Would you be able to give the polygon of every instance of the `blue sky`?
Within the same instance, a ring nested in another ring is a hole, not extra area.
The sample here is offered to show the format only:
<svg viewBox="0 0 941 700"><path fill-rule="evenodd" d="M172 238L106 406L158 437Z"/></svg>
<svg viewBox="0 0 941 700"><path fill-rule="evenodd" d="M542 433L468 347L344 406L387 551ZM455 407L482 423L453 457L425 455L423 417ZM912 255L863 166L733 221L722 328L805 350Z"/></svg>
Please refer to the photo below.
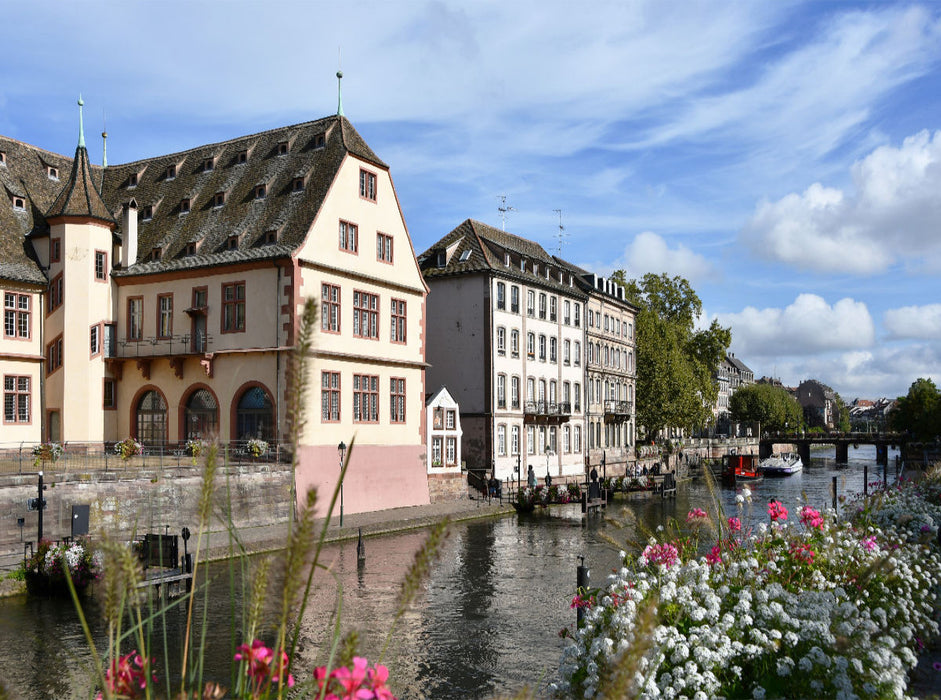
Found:
<svg viewBox="0 0 941 700"><path fill-rule="evenodd" d="M72 154L77 139L77 94L85 99L86 134L95 134L107 119L109 163L126 162L328 115L337 110L336 68L343 67L343 111L390 168L417 254L469 217L500 226L500 195L510 207L505 228L558 252L559 209L563 210L562 257L603 274L623 267L631 277L663 272L688 278L704 303L703 324L714 318L733 329L732 351L759 375L775 376L791 386L811 377L831 385L846 399L902 396L917 377L941 377L941 4L858 2L555 2L297 2L120 1L48 2L4 3L6 60L0 71L0 133L56 152ZM90 152L100 163L100 139L89 139Z"/></svg>

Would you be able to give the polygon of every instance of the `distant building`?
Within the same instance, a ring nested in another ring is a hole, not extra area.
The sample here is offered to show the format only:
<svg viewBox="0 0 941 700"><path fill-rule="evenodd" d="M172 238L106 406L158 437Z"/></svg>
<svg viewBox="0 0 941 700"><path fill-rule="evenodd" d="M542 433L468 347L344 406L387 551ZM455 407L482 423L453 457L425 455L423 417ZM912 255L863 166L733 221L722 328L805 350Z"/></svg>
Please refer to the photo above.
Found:
<svg viewBox="0 0 941 700"><path fill-rule="evenodd" d="M805 424L810 428L817 427L830 430L835 427L839 419L836 401L836 394L832 388L816 380L805 380L797 386L795 397L803 410Z"/></svg>
<svg viewBox="0 0 941 700"><path fill-rule="evenodd" d="M896 401L884 398L873 400L857 399L848 407L849 411L851 428L855 432L882 432L886 430L888 413L895 407Z"/></svg>
<svg viewBox="0 0 941 700"><path fill-rule="evenodd" d="M732 422L729 406L731 398L739 388L755 383L753 371L733 354L727 354L716 370L715 377L718 384L718 395L713 411L715 423L715 432L720 435L734 436L738 434L738 426Z"/></svg>
<svg viewBox="0 0 941 700"><path fill-rule="evenodd" d="M439 500L453 500L467 497L467 483L462 462L461 442L463 431L461 425L459 405L444 386L428 396L426 403L426 420L427 450L425 456L429 478L429 488L432 502Z"/></svg>

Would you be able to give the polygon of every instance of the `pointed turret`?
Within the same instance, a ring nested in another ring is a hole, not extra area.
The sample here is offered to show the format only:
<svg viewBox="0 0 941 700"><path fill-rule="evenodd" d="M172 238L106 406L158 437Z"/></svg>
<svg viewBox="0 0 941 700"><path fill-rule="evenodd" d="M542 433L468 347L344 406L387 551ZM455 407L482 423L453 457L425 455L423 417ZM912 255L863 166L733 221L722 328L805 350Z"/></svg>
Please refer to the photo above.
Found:
<svg viewBox="0 0 941 700"><path fill-rule="evenodd" d="M83 102L80 97L78 103L80 110L80 129L79 140L75 155L71 174L67 182L46 215L47 220L59 217L76 217L96 219L115 225L115 219L102 199L93 178L83 133L82 110Z"/></svg>

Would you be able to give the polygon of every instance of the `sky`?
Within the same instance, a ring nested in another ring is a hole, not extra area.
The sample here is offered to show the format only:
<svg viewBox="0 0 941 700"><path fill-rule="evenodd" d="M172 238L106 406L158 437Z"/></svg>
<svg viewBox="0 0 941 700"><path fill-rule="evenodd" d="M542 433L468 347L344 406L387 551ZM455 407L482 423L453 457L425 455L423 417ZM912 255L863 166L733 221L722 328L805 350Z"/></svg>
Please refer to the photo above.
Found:
<svg viewBox="0 0 941 700"><path fill-rule="evenodd" d="M941 379L941 3L660 0L574 3L558 0L325 2L314 1L2 1L6 60L0 68L0 133L69 156L77 145L77 96L82 94L90 155L100 163L99 125L107 129L109 164L137 160L334 114L338 103L336 70L342 68L342 110L390 170L417 255L469 217L539 242L547 251L602 275L623 268L629 278L663 273L688 279L703 304L702 327L715 319L732 330L731 352L756 373L793 385L814 378L834 388L844 400L902 396L917 378Z"/></svg>

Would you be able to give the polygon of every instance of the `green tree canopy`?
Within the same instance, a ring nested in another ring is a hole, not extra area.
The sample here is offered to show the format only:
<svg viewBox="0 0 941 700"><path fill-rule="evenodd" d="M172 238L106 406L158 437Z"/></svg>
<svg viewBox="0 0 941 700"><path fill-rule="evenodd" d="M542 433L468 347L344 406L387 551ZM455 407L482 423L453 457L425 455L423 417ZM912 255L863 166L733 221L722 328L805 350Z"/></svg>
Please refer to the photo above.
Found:
<svg viewBox="0 0 941 700"><path fill-rule="evenodd" d="M897 407L889 416L889 424L892 429L901 432L908 432L916 439L926 441L935 439L941 432L941 395L931 379L919 378L910 387L906 396L898 398Z"/></svg>
<svg viewBox="0 0 941 700"><path fill-rule="evenodd" d="M620 269L611 277L624 286L629 301L638 307L635 336L637 357L636 410L638 423L651 434L662 428L675 427L691 431L700 428L712 419L712 409L718 397L718 385L715 378L716 369L726 354L731 341L730 329L721 327L715 320L707 330L695 330L695 324L702 311L701 301L686 279L648 273L640 280L626 280L626 273Z"/></svg>
<svg viewBox="0 0 941 700"><path fill-rule="evenodd" d="M731 397L729 403L730 412L734 420L742 422L759 422L762 432L794 431L800 429L804 414L799 403L786 389L768 384L751 384L737 389Z"/></svg>

